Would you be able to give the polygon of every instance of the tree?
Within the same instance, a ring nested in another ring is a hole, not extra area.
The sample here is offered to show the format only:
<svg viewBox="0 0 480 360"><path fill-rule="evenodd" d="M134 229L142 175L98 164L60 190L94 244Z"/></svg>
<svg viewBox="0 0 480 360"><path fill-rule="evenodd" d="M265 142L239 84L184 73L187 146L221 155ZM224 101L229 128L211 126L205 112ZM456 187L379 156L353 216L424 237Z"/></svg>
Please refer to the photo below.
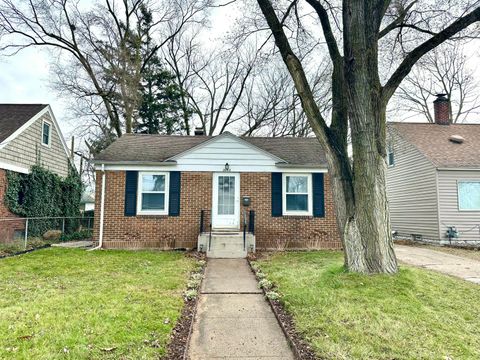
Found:
<svg viewBox="0 0 480 360"><path fill-rule="evenodd" d="M335 203L337 219L343 243L346 268L351 271L366 273L397 273L397 264L393 247L385 182L386 160L386 106L400 84L420 58L450 38L462 34L463 30L480 20L480 8L475 2L443 13L435 9L436 17L426 11L427 6L420 1L357 0L343 1L341 5L317 0L305 0L318 18L332 65L332 110L329 125L321 113L314 96L305 69L305 65L295 53L283 24L290 13L298 14L298 0L290 2L280 21L270 0L256 0L275 40L276 45L294 83L310 125L326 153ZM394 46L392 53L399 45L403 57L393 56L391 64L395 69L382 83L379 68L379 44L382 40L390 39ZM347 138L350 131L352 159L349 159ZM341 26L336 14L337 8L340 12ZM337 41L340 35L343 40L342 48ZM335 27L330 25L333 17Z"/></svg>
<svg viewBox="0 0 480 360"><path fill-rule="evenodd" d="M138 111L138 119L134 127L134 131L138 133L158 134L162 133L167 134L171 134L185 130L185 125L182 121L188 123L191 111L188 109L184 109L181 100L183 95L183 91L175 81L175 76L164 67L157 53L154 53L149 60L141 70L140 89L140 105ZM142 58L146 58L151 53L151 49L156 47L149 30L151 28L153 19L150 12L146 7L142 7L143 16L141 21L138 26L143 29L141 33L145 34L145 39L140 39L140 53ZM130 47L135 50L136 42L133 42Z"/></svg>
<svg viewBox="0 0 480 360"><path fill-rule="evenodd" d="M53 0L0 0L0 51L4 54L13 55L27 47L49 48L53 51L53 58L58 59L54 67L57 78L56 82L59 92L67 92L72 94L78 102L77 106L89 114L95 108L95 116L106 117L109 126L118 138L125 132L131 133L141 100L138 90L142 71L159 49L178 34L182 28L191 23L202 23L205 19L204 12L208 8L210 0L164 0L159 4L144 0L105 0L104 5L79 1ZM131 45L145 36L145 32L154 33L158 40L148 53L139 55L139 44ZM152 20L147 28L138 26L142 22L145 15L144 8L152 10Z"/></svg>
<svg viewBox="0 0 480 360"><path fill-rule="evenodd" d="M464 54L463 44L456 43L448 44L434 49L418 62L412 71L399 88L396 97L397 106L408 114L420 115L430 123L434 122L432 102L436 94L443 93L450 101L452 123L462 123L471 115L478 115L480 108L480 85L475 79L473 70L467 67L467 58Z"/></svg>

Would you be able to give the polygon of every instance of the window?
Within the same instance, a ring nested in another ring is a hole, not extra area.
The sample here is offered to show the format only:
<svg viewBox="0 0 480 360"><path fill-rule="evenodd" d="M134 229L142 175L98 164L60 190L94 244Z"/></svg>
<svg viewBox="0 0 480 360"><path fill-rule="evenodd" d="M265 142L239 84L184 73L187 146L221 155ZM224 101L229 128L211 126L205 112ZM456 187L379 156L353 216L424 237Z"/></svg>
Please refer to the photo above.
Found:
<svg viewBox="0 0 480 360"><path fill-rule="evenodd" d="M458 204L459 210L480 210L480 181L458 181Z"/></svg>
<svg viewBox="0 0 480 360"><path fill-rule="evenodd" d="M387 165L390 167L395 165L395 161L394 152L393 146L389 145L387 149Z"/></svg>
<svg viewBox="0 0 480 360"><path fill-rule="evenodd" d="M154 173L140 172L139 174L137 204L137 213L141 214L160 215L164 215L168 214L168 194L169 180L168 173Z"/></svg>
<svg viewBox="0 0 480 360"><path fill-rule="evenodd" d="M310 174L283 174L283 215L312 215L312 182Z"/></svg>
<svg viewBox="0 0 480 360"><path fill-rule="evenodd" d="M50 134L51 124L45 121L43 121L42 126L42 144L48 146L50 146L51 137Z"/></svg>

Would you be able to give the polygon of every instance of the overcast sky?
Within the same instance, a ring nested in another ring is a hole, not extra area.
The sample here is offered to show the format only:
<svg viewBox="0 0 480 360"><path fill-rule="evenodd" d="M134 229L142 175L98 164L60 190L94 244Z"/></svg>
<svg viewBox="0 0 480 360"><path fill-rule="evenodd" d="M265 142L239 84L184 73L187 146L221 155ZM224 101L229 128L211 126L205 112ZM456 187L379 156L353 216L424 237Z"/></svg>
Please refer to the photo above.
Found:
<svg viewBox="0 0 480 360"><path fill-rule="evenodd" d="M74 120L68 120L66 110L69 105L68 94L61 96L50 88L50 79L48 55L47 51L33 48L29 48L12 57L0 57L0 103L37 103L50 104L66 138L68 140L71 136L74 125ZM223 33L226 27L233 22L232 12L224 8L220 10L216 10L212 15L211 20L212 27L216 32L205 37L216 37L216 34ZM478 47L471 47L467 49L471 52L470 66L476 68L476 78L480 80L480 66L478 66L480 58L480 52Z"/></svg>

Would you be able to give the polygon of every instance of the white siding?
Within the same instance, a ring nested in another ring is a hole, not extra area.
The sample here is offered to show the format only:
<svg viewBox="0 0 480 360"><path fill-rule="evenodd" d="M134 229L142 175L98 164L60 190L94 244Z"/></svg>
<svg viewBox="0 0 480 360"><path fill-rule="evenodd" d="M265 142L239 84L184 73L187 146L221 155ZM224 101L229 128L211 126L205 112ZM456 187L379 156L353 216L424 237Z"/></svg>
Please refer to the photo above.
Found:
<svg viewBox="0 0 480 360"><path fill-rule="evenodd" d="M480 242L480 237L479 228L471 229L476 226L480 226L480 211L462 211L458 210L458 202L457 181L462 180L475 180L480 181L480 170L457 171L449 170L438 170L438 179L440 206L440 224L442 239L447 240L445 233L448 226L455 226L460 233L459 241L467 240Z"/></svg>
<svg viewBox="0 0 480 360"><path fill-rule="evenodd" d="M200 168L204 171L218 171L224 168L225 164L228 163L232 172L248 170L249 172L264 171L266 167L274 167L278 159L262 151L239 139L229 136L221 136L205 144L203 144L175 158L179 167L190 167Z"/></svg>
<svg viewBox="0 0 480 360"><path fill-rule="evenodd" d="M61 136L57 131L48 112L33 123L4 147L0 151L0 162L11 164L29 169L33 165L37 164L37 158L41 165L63 177L68 176L68 159L60 137ZM41 144L42 138L42 121L47 119L51 124L51 143L50 148Z"/></svg>
<svg viewBox="0 0 480 360"><path fill-rule="evenodd" d="M392 129L389 133L389 141L392 145L394 150L395 164L387 169L387 193L389 201L392 229L402 234L420 234L426 239L439 240L436 176L436 171L432 163L425 158L417 149L406 141Z"/></svg>

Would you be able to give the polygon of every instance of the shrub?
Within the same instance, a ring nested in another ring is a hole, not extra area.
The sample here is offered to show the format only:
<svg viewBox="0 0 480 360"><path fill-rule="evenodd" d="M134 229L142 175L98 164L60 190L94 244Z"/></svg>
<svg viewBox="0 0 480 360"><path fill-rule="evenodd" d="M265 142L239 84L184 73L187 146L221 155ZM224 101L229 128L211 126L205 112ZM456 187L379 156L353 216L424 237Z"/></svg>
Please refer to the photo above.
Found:
<svg viewBox="0 0 480 360"><path fill-rule="evenodd" d="M259 288L262 288L266 290L271 289L273 285L272 282L267 279L261 279L258 284Z"/></svg>
<svg viewBox="0 0 480 360"><path fill-rule="evenodd" d="M278 300L280 299L280 295L276 292L272 291L267 291L269 292L265 292L267 293L265 294L267 298L273 301Z"/></svg>
<svg viewBox="0 0 480 360"><path fill-rule="evenodd" d="M197 290L193 289L188 289L190 290L185 291L184 296L185 294L185 299L189 301L194 299L196 298L198 294Z"/></svg>
<svg viewBox="0 0 480 360"><path fill-rule="evenodd" d="M74 217L80 215L79 207L83 186L80 178L75 169L71 168L67 177L64 179L52 172L40 166L36 165L31 168L30 174L19 174L14 172L8 171L7 176L8 187L5 195L5 203L10 211L18 215L28 217ZM33 220L29 225L29 234L33 236L40 236L48 230L58 228L58 220L55 219ZM65 232L69 233L77 230L79 225L77 219L67 219L65 222Z"/></svg>
<svg viewBox="0 0 480 360"><path fill-rule="evenodd" d="M73 233L69 234L63 234L60 238L61 241L65 241L84 240L91 239L93 235L93 233L91 229L82 229L84 230L77 231Z"/></svg>
<svg viewBox="0 0 480 360"><path fill-rule="evenodd" d="M201 282L201 280L197 279L192 279L188 281L187 286L188 289L194 289L198 288Z"/></svg>

